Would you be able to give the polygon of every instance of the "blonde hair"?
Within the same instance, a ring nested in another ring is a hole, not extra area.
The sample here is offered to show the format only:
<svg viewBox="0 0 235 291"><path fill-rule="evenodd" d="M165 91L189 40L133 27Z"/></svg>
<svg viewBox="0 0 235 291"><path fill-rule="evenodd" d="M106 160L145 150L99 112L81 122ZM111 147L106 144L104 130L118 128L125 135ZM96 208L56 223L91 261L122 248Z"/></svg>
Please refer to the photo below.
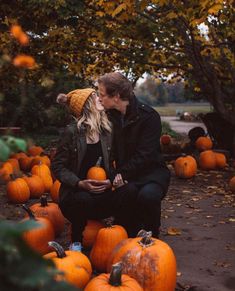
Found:
<svg viewBox="0 0 235 291"><path fill-rule="evenodd" d="M79 131L83 125L84 126L86 131L86 135L89 140L93 141L94 134L96 133L100 134L103 131L111 132L111 122L109 121L107 116L104 110L102 111L97 110L96 106L96 102L95 99L96 93L92 93L88 98L85 103L82 110L81 115L77 120L77 126Z"/></svg>

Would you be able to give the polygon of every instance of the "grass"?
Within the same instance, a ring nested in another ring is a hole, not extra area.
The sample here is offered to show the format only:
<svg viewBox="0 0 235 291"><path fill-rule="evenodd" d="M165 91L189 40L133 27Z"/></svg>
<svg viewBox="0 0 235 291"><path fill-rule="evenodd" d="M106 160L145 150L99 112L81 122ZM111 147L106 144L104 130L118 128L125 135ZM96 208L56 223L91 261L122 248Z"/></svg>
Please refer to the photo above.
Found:
<svg viewBox="0 0 235 291"><path fill-rule="evenodd" d="M154 107L157 112L162 116L174 116L178 114L176 113L186 112L184 111L190 112L194 114L204 113L211 112L212 110L212 108L210 104L206 103L194 103L196 104L190 103L170 103L164 106L158 106Z"/></svg>

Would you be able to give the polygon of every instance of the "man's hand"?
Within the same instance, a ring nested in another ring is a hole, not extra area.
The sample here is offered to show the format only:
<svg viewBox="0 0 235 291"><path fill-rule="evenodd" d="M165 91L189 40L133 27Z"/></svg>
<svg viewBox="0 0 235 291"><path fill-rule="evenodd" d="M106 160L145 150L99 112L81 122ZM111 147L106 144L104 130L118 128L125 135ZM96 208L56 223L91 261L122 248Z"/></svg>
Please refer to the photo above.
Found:
<svg viewBox="0 0 235 291"><path fill-rule="evenodd" d="M113 184L113 186L115 189L120 187L128 183L129 182L125 180L124 182L121 174L117 174L114 179Z"/></svg>
<svg viewBox="0 0 235 291"><path fill-rule="evenodd" d="M111 184L110 180L106 179L108 180L97 181L99 180L85 179L87 180L82 180L78 182L78 186L83 189L88 191L92 193L101 193L105 191L107 189L111 188Z"/></svg>

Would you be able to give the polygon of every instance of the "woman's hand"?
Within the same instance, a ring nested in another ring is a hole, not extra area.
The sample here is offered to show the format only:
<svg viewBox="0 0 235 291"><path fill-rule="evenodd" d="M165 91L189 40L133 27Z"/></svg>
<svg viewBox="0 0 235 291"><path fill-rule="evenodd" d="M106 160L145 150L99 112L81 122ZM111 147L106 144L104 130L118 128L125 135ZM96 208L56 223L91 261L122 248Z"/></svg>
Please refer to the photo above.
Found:
<svg viewBox="0 0 235 291"><path fill-rule="evenodd" d="M96 180L88 179L84 180L82 180L78 182L78 186L83 189L88 191L92 193L101 193L108 189L112 186L110 181L109 179L100 181Z"/></svg>
<svg viewBox="0 0 235 291"><path fill-rule="evenodd" d="M129 182L125 180L124 182L121 174L117 174L114 179L113 184L113 186L115 189L120 187L128 183Z"/></svg>

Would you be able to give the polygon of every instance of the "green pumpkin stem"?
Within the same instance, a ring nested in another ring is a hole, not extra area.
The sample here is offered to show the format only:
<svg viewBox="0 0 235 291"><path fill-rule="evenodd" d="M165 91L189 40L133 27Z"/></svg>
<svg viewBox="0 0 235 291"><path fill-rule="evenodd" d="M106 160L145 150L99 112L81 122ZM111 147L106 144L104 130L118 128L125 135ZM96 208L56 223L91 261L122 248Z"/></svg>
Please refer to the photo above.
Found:
<svg viewBox="0 0 235 291"><path fill-rule="evenodd" d="M97 167L101 167L102 159L102 157L100 156L97 161L95 166Z"/></svg>
<svg viewBox="0 0 235 291"><path fill-rule="evenodd" d="M23 203L22 207L27 213L28 214L30 219L35 220L36 220L35 216L29 207L24 204Z"/></svg>
<svg viewBox="0 0 235 291"><path fill-rule="evenodd" d="M48 245L54 249L56 253L58 258L62 258L66 257L66 254L62 246L58 243L54 241L50 241L49 240Z"/></svg>
<svg viewBox="0 0 235 291"><path fill-rule="evenodd" d="M112 264L112 268L109 279L109 284L113 286L121 286L122 284L121 278L122 274L122 264L123 263L119 262L117 263L113 265Z"/></svg>
<svg viewBox="0 0 235 291"><path fill-rule="evenodd" d="M47 197L46 195L42 195L40 198L41 207L45 207L48 206Z"/></svg>

